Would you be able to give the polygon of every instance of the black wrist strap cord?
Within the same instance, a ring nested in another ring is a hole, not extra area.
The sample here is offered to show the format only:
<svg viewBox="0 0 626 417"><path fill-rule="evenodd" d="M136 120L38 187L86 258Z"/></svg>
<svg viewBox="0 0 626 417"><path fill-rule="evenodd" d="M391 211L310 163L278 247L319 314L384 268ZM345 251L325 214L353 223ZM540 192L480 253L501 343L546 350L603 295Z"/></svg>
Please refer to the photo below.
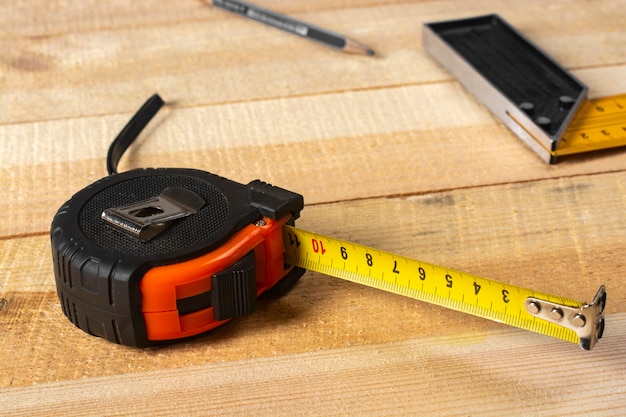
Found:
<svg viewBox="0 0 626 417"><path fill-rule="evenodd" d="M117 166L123 154L164 104L164 102L158 94L154 94L148 99L131 119L121 131L112 143L108 151L107 158L107 170L109 175L117 174Z"/></svg>

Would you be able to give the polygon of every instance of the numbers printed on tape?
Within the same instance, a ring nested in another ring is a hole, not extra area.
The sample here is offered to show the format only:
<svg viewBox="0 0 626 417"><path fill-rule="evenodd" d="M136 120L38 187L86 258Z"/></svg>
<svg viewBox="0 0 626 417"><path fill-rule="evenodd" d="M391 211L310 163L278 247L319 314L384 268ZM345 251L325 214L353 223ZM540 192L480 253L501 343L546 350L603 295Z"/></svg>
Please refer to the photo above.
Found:
<svg viewBox="0 0 626 417"><path fill-rule="evenodd" d="M579 344L589 350L601 336L604 322L602 313L606 296L602 287L595 299L599 301L590 305L583 302L547 294L427 263L349 242L320 235L289 226L283 226L285 248L285 261L290 264L328 275L441 306ZM542 310L544 306L555 311L568 311L569 317L564 312L560 319L553 319ZM589 315L582 326L576 316ZM580 328L576 328L574 323L578 323Z"/></svg>

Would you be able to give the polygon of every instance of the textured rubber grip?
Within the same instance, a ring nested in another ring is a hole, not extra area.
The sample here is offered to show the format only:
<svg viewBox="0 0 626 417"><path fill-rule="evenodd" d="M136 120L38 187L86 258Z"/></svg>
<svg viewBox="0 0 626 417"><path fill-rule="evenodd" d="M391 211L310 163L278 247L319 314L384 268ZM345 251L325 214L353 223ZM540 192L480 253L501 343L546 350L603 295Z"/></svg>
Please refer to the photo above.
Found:
<svg viewBox="0 0 626 417"><path fill-rule="evenodd" d="M178 264L208 253L219 247L238 231L264 217L275 219L289 215L292 221L299 216L304 203L301 195L258 181L245 185L202 171L186 169L140 169L105 177L80 191L58 210L51 225L51 245L57 291L63 311L70 321L85 332L121 344L132 346L147 346L159 343L148 339L142 307L141 281L146 271L158 266ZM112 227L100 218L103 210L143 200L159 194L168 187L176 187L193 191L207 203L197 213L176 222L148 242L143 242ZM234 281L222 281L217 285L225 291L232 285L248 289L234 307L220 309L221 317L231 317L252 312L256 295L253 290L250 274L238 272L231 277ZM285 270L286 274L292 277L301 275L301 271Z"/></svg>

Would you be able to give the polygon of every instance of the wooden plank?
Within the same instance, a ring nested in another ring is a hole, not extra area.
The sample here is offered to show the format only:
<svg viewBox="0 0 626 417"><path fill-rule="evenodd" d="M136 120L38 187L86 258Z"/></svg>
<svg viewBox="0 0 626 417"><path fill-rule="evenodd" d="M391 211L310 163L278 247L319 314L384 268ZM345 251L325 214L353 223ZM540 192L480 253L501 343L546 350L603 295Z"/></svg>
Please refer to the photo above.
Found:
<svg viewBox="0 0 626 417"><path fill-rule="evenodd" d="M376 59L338 53L193 1L22 1L0 3L0 294L8 303L0 312L0 415L342 415L520 415L626 415L624 340L626 333L624 274L626 179L623 149L570 159L555 166L545 165L421 49L422 22L498 12L589 85L592 98L626 92L623 15L626 0L529 2L389 0L263 0L264 5L349 35L377 49ZM303 194L307 204L298 223L300 227L518 285L589 301L601 283L608 286L606 337L589 353L574 345L314 273L307 273L286 297L261 297L254 315L242 317L206 335L162 348L130 349L86 335L64 318L56 295L47 229L57 208L75 192L105 175L104 160L110 142L139 106L155 90L169 102L122 161L121 169L148 166L179 166L208 170L244 183L259 178Z"/></svg>
<svg viewBox="0 0 626 417"><path fill-rule="evenodd" d="M607 316L608 325L614 331L592 352L564 348L560 342L510 329L463 333L446 337L423 337L397 342L217 364L185 367L100 378L80 379L13 389L0 389L3 400L3 416L37 416L148 415L157 416L254 415L290 416L295 415L385 415L396 416L413 415L419 410L419 415L480 416L523 415L568 416L574 414L601 416L623 415L626 411L626 348L623 341L626 336L626 312Z"/></svg>
<svg viewBox="0 0 626 417"><path fill-rule="evenodd" d="M4 330L0 343L0 387L18 386L88 377L99 377L146 370L172 369L178 367L365 345L438 335L452 336L469 331L481 334L485 331L503 329L503 325L317 274L309 272L290 293L283 298L263 297L254 314L234 321L205 336L168 347L141 350L125 348L90 336L75 328L63 315L56 295L47 235L0 240L0 264L10 273L0 275L0 295L9 301L8 307L0 312L0 328ZM625 252L626 221L622 215L626 197L626 175L621 172L542 181L471 188L407 197L366 199L306 207L298 223L300 227L437 264L514 284L590 302L600 284L606 284L608 293L607 313L621 313L626 302L626 289L622 284L625 268L621 257L613 255ZM560 349L567 350L576 346L563 343Z"/></svg>
<svg viewBox="0 0 626 417"><path fill-rule="evenodd" d="M175 166L202 169L245 183L258 178L302 194L308 204L391 195L408 195L475 186L622 170L626 167L623 149L568 159L555 166L548 166L456 84L437 84L260 102L235 104L213 107L164 109L123 161L121 169L149 166ZM105 175L105 156L110 142L132 115L117 115L0 126L0 177L8 192L0 202L0 236L20 236L47 232L54 213L74 193ZM446 101L450 104L439 107L435 103ZM243 113L250 122L240 123Z"/></svg>
<svg viewBox="0 0 626 417"><path fill-rule="evenodd" d="M48 6L58 20L49 19L51 27L41 24L42 15L37 8L19 8L24 17L13 20L16 10L7 11L7 26L20 32L23 25L47 30L42 34L0 37L0 66L4 74L3 93L0 97L0 124L134 111L136 101L157 90L172 100L192 106L297 96L451 80L450 76L424 54L421 48L421 23L428 21L446 19L458 12L456 2L422 2L393 5L368 5L312 11L306 6L294 6L308 11L298 16L349 34L380 51L378 59L335 53L322 47L230 15L203 5L198 1L180 6L176 1L157 8L151 3L90 7L92 2L74 6L70 15L60 2ZM618 24L625 2L606 2L600 7L583 7L584 1L561 1L551 3L551 13L545 13L541 2L494 6L490 1L474 2L463 7L465 14L502 13L568 68L575 69L623 64L623 43L619 36L605 36ZM568 16L554 31L554 14ZM152 19L152 25L146 25L146 15Z"/></svg>
<svg viewBox="0 0 626 417"><path fill-rule="evenodd" d="M146 26L175 24L183 21L206 20L228 19L228 15L215 11L208 13L212 8L204 4L202 0L179 2L163 2L158 6L148 0L136 0L130 5L124 0L113 0L105 2L99 2L95 0L85 0L76 4L55 0L48 1L45 15L38 10L39 0L23 0L18 4L0 3L0 35L7 37L36 37L44 34L57 33L96 31ZM312 2L293 0L270 0L263 2L264 6L282 13L301 16L308 13L322 13L331 11L335 14L343 9L354 9L373 6L370 0L351 0L347 1L323 0ZM394 0L384 2L389 5L406 2L402 0ZM208 12L200 17L201 11Z"/></svg>

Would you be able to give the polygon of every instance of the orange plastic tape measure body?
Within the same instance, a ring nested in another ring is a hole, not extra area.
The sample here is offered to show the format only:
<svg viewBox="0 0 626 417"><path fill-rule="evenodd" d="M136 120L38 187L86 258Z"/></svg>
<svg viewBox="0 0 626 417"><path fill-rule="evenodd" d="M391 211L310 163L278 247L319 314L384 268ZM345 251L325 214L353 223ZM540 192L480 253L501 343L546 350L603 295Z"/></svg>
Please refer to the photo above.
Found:
<svg viewBox="0 0 626 417"><path fill-rule="evenodd" d="M157 267L148 270L139 284L142 297L142 311L146 326L148 339L153 341L176 339L192 336L208 331L222 324L227 320L219 321L215 320L212 307L180 316L177 307L177 300L194 296L210 291L213 275L223 270L254 249L257 275L257 296L276 284L285 274L283 251L282 226L288 221L290 215L276 221L267 218L263 220L264 225L248 225L234 235L224 244L215 250L197 258L176 264Z"/></svg>

